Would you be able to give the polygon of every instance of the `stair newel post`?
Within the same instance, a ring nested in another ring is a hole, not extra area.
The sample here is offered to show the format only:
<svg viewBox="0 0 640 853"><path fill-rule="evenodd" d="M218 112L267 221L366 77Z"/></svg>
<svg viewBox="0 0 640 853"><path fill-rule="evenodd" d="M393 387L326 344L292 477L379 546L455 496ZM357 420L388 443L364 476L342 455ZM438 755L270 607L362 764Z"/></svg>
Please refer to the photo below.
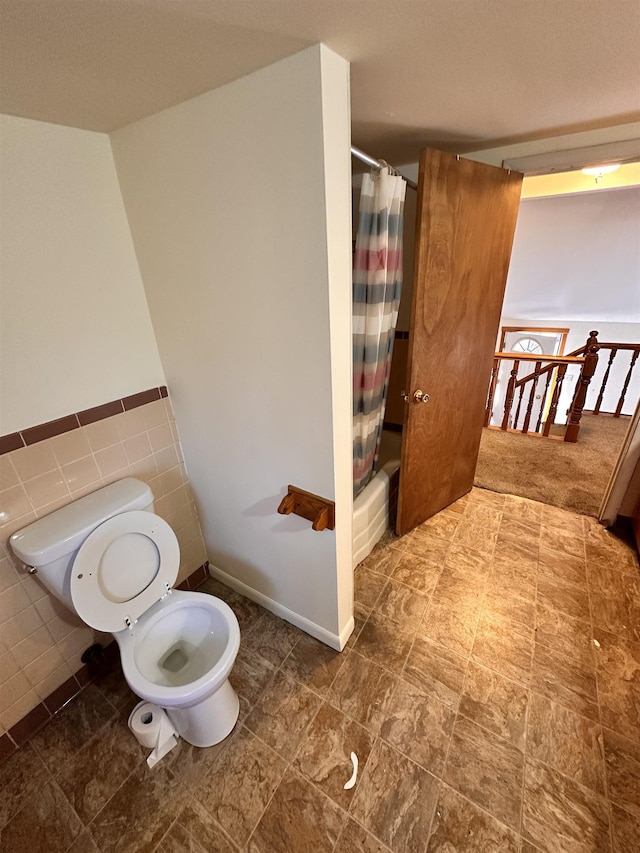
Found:
<svg viewBox="0 0 640 853"><path fill-rule="evenodd" d="M490 424L492 414L495 391L499 370L500 358L494 358L487 401L485 412L484 426L488 427Z"/></svg>
<svg viewBox="0 0 640 853"><path fill-rule="evenodd" d="M596 343L590 346L586 353L580 376L578 381L578 385L572 406L569 412L568 421L564 441L574 443L576 442L579 434L581 417L584 406L589 385L597 367L599 345ZM592 332L592 336L597 336L597 332Z"/></svg>
<svg viewBox="0 0 640 853"><path fill-rule="evenodd" d="M589 350L592 345L598 345L597 337L598 333L597 331L591 331L585 345L581 350L577 351L577 354L587 357L586 356ZM579 383L577 383L571 403L567 412L567 416L573 408L577 397L580 386Z"/></svg>
<svg viewBox="0 0 640 853"><path fill-rule="evenodd" d="M537 361L535 364L535 374L531 385L522 432L526 434L528 433L535 394L536 389L539 377L539 372L541 368L541 361Z"/></svg>
<svg viewBox="0 0 640 853"><path fill-rule="evenodd" d="M585 356L590 351L591 347L595 346L599 346L598 337L599 331L591 331L587 340L584 348L584 352Z"/></svg>
<svg viewBox="0 0 640 853"><path fill-rule="evenodd" d="M515 386L519 369L520 360L516 359L513 364L507 389L505 403L503 420L502 421L501 428L504 432L508 429L509 417L513 403L515 391Z"/></svg>
<svg viewBox="0 0 640 853"><path fill-rule="evenodd" d="M567 364L560 364L557 369L557 378L553 394L547 419L546 419L543 431L543 436L548 437L552 426L554 425L561 391L567 368Z"/></svg>

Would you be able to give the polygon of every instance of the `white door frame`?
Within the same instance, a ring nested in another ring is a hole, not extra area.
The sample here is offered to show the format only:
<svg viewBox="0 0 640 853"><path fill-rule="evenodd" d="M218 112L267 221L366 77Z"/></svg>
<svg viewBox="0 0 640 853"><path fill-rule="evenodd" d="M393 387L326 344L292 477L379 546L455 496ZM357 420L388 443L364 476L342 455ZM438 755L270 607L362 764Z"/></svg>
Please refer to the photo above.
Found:
<svg viewBox="0 0 640 853"><path fill-rule="evenodd" d="M598 514L598 520L607 527L614 524L618 515L640 457L640 400L631 419L620 453L606 489L603 498Z"/></svg>

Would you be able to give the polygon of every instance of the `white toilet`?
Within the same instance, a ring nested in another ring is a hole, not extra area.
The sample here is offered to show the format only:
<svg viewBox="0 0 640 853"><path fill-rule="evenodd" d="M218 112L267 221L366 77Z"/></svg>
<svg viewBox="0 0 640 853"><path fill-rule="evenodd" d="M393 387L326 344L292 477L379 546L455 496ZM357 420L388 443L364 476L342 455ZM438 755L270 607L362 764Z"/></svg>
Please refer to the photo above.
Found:
<svg viewBox="0 0 640 853"><path fill-rule="evenodd" d="M165 521L153 513L153 495L148 485L129 477L101 489L58 510L11 535L10 543L14 553L34 571L47 589L90 626L113 634L119 646L124 675L132 691L139 697L165 709L177 732L188 742L199 747L211 746L225 738L233 729L239 714L239 699L227 679L239 650L240 634L237 618L227 604L209 594L172 590L179 568L179 546L174 532Z"/></svg>

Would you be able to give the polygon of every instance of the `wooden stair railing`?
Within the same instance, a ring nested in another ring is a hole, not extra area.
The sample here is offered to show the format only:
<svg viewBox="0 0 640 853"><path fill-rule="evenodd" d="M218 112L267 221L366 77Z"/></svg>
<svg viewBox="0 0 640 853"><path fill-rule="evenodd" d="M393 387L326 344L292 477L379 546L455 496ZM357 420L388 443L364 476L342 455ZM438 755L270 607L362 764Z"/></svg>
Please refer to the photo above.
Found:
<svg viewBox="0 0 640 853"><path fill-rule="evenodd" d="M602 406L605 390L610 377L611 368L618 353L630 353L630 358L629 365L614 412L606 412L614 417L619 418L621 414L629 384L636 364L640 355L640 343L628 343L598 342L599 351L609 350L610 353L606 369L600 384L598 395L594 408L590 411L595 415L602 413Z"/></svg>
<svg viewBox="0 0 640 853"><path fill-rule="evenodd" d="M629 367L617 405L614 413L614 417L619 418L625 401L625 397L634 368L640 354L640 345L633 345L632 350L630 345L625 345L617 348L625 350L631 349L632 354ZM603 344L605 349L609 345ZM604 347L601 343L601 348Z"/></svg>
<svg viewBox="0 0 640 853"><path fill-rule="evenodd" d="M495 354L486 405L484 423L485 427L506 431L511 430L527 434L536 434L549 437L551 428L555 421L559 399L567 369L571 365L581 365L581 378L587 358L575 355L563 356L547 356L500 352ZM491 427L496 388L500 370L500 364L506 361L513 362L506 391L502 420L499 427ZM538 384L544 377L544 387L534 429L530 429L534 403ZM521 362L533 362L535 370L522 377L518 378ZM542 423L547 400L550 393L549 411L546 420ZM523 404L526 406L522 427L518 427ZM515 402L515 413L512 427L509 426ZM528 392L525 403L525 391L528 385ZM565 436L564 440L572 441Z"/></svg>
<svg viewBox="0 0 640 853"><path fill-rule="evenodd" d="M546 356L538 354L499 352L495 353L488 394L484 422L484 427L559 438L550 434L551 428L555 423L561 392L568 368L573 365L580 365L580 372L571 404L567 410L567 420L563 441L577 442L583 411L589 411L595 415L606 414L617 418L621 416L626 396L636 365L640 358L640 343L598 342L598 331L591 331L585 344L566 356ZM606 390L611 384L612 367L616 358L621 353L630 355L628 367L614 411L604 412L602 408ZM500 426L492 426L493 408L502 362L512 362ZM598 365L599 354L605 350L609 351L608 363L597 387L597 397L592 409L586 408L587 396ZM536 392L542 381L544 386L540 395L541 402L534 426L531 422ZM521 362L532 362L535 369L526 375L518 378ZM520 416L524 410L524 417L520 427ZM547 418L542 420L548 406Z"/></svg>
<svg viewBox="0 0 640 853"><path fill-rule="evenodd" d="M578 355L587 354L595 345L598 349L599 354L608 349L609 355L607 365L599 385L597 398L593 409L583 409L595 415L602 413L620 418L634 369L640 355L640 343L610 342L598 342L598 331L592 331L585 345L572 353L570 355ZM614 411L603 412L602 407L605 391L610 379L611 369L619 353L630 353L629 364Z"/></svg>

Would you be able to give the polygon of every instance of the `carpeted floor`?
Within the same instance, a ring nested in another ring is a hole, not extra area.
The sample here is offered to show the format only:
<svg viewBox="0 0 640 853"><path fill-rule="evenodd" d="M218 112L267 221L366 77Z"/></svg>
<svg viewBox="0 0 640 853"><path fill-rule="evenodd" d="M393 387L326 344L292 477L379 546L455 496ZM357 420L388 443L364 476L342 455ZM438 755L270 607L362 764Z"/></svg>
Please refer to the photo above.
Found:
<svg viewBox="0 0 640 853"><path fill-rule="evenodd" d="M584 414L578 441L574 444L535 437L484 429L475 477L475 485L493 491L515 495L539 501L588 515L596 515L627 430L630 418Z"/></svg>

